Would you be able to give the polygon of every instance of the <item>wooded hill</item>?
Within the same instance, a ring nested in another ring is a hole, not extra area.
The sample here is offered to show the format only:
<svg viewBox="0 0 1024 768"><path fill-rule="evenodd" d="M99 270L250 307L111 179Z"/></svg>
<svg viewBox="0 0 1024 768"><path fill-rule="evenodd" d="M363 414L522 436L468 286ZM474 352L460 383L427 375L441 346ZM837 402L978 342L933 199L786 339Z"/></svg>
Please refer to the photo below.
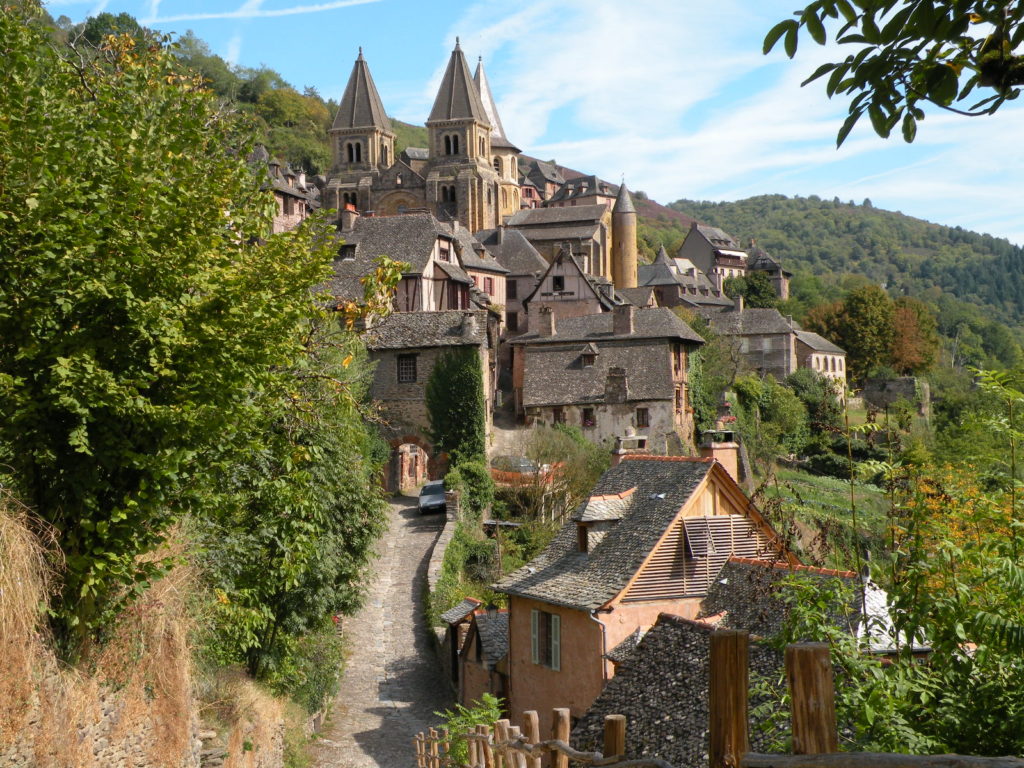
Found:
<svg viewBox="0 0 1024 768"><path fill-rule="evenodd" d="M1002 238L932 223L898 213L874 208L868 199L862 204L821 199L815 196L790 198L781 195L766 195L733 202L718 203L678 200L669 207L729 232L747 245L750 237L793 272L804 270L827 278L823 282L841 285L845 276L860 275L885 286L891 295L911 295L937 305L944 293L990 311L992 316L1013 327L1024 324L1024 249Z"/></svg>

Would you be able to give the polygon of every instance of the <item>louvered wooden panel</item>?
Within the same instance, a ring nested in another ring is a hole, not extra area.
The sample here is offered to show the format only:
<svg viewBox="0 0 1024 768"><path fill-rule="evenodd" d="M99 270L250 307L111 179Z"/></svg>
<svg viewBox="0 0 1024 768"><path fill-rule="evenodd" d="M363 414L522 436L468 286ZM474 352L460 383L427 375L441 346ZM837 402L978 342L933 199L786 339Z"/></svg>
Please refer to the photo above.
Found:
<svg viewBox="0 0 1024 768"><path fill-rule="evenodd" d="M685 519L677 521L642 570L623 599L628 601L673 599L688 596L705 595L709 585L730 556L757 557L766 551L767 540L761 532L755 528L749 519L741 515L720 515Z"/></svg>

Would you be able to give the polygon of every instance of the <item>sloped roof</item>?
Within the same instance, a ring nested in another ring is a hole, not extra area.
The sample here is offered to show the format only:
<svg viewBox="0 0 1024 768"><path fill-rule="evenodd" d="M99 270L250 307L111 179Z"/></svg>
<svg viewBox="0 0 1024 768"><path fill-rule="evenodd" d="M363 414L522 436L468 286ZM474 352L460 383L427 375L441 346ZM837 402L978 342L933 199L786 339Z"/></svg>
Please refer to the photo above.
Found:
<svg viewBox="0 0 1024 768"><path fill-rule="evenodd" d="M427 122L471 119L490 126L486 110L476 86L470 74L465 58L458 41L452 53Z"/></svg>
<svg viewBox="0 0 1024 768"><path fill-rule="evenodd" d="M636 486L635 499L622 521L615 525L590 552L578 552L576 522L568 522L539 556L495 585L497 591L582 610L592 610L602 606L622 591L681 509L714 466L712 460L642 456L626 456L621 463L603 474L592 491L593 496L616 495Z"/></svg>
<svg viewBox="0 0 1024 768"><path fill-rule="evenodd" d="M507 655L509 644L509 615L506 609L490 613L486 611L478 610L473 616L481 646L483 659L488 663L494 664Z"/></svg>
<svg viewBox="0 0 1024 768"><path fill-rule="evenodd" d="M407 147L400 153L403 154L411 160L429 160L429 151L427 148Z"/></svg>
<svg viewBox="0 0 1024 768"><path fill-rule="evenodd" d="M363 128L375 128L391 134L392 128L360 47L358 56L355 62L333 123L332 129Z"/></svg>
<svg viewBox="0 0 1024 768"><path fill-rule="evenodd" d="M741 311L729 311L714 313L709 313L705 315L712 327L717 333L725 335L753 335L791 333L796 332L790 321L774 308L746 308Z"/></svg>
<svg viewBox="0 0 1024 768"><path fill-rule="evenodd" d="M482 603L474 598L467 597L440 615L441 622L448 624L454 624L469 618L473 613Z"/></svg>
<svg viewBox="0 0 1024 768"><path fill-rule="evenodd" d="M636 209L634 205L625 183L620 185L613 209L614 213L626 214L631 213L636 215Z"/></svg>
<svg viewBox="0 0 1024 768"><path fill-rule="evenodd" d="M816 351L834 354L846 354L845 350L816 333L800 330L796 332L799 340Z"/></svg>
<svg viewBox="0 0 1024 768"><path fill-rule="evenodd" d="M572 518L578 522L589 522L615 520L620 520L628 511L635 499L635 487L626 491L611 495L600 495L592 496L582 503Z"/></svg>
<svg viewBox="0 0 1024 768"><path fill-rule="evenodd" d="M454 235L460 246L460 257L464 268L491 272L501 274L505 274L509 271L500 263L494 257L480 241L459 223L454 222Z"/></svg>
<svg viewBox="0 0 1024 768"><path fill-rule="evenodd" d="M719 228L708 225L698 224L696 227L697 231L709 242L716 247L729 249L742 250L741 245L730 235Z"/></svg>
<svg viewBox="0 0 1024 768"><path fill-rule="evenodd" d="M603 741L605 715L621 714L627 717L626 754L630 759L659 758L679 768L705 768L708 763L709 684L710 678L710 637L713 627L663 613L633 649L616 647L614 660L621 661L615 675L572 731L571 742L578 749L600 752ZM781 654L762 643L750 643L749 664L752 674L777 676L784 667ZM750 735L751 751L765 752L777 734L766 734L752 728ZM751 707L764 703L758 697L752 697Z"/></svg>
<svg viewBox="0 0 1024 768"><path fill-rule="evenodd" d="M540 292L545 283L547 276L555 267L568 263L575 269L577 274L582 277L605 312L624 302L615 296L614 287L606 277L589 274L583 269L575 255L563 248L561 248L551 263L546 265L544 272L530 293L521 300L525 306Z"/></svg>
<svg viewBox="0 0 1024 768"><path fill-rule="evenodd" d="M533 246L520 230L508 229L492 229L477 232L476 237L511 275L531 275L547 270L548 263Z"/></svg>
<svg viewBox="0 0 1024 768"><path fill-rule="evenodd" d="M593 205L546 208L523 209L511 216L508 221L508 227L526 227L563 226L567 224L592 223L600 221L608 210L604 205L597 204Z"/></svg>
<svg viewBox="0 0 1024 768"><path fill-rule="evenodd" d="M541 336L535 329L509 342L515 344L550 344L574 341L593 341L598 343L615 339L678 339L703 344L703 338L668 308L636 308L634 314L633 333L628 335L615 335L613 317L611 312L574 317L558 318L554 336Z"/></svg>
<svg viewBox="0 0 1024 768"><path fill-rule="evenodd" d="M505 134L483 65L481 57L478 61L478 65L474 77L474 82L476 86L488 120L491 126L491 132L490 136L492 148L518 149L508 140Z"/></svg>
<svg viewBox="0 0 1024 768"><path fill-rule="evenodd" d="M419 274L426 267L439 236L452 237L451 229L440 222L431 213L410 213L393 216L368 217L364 216L357 218L352 229L339 235L346 245L356 245L354 261L365 267L381 254L408 264L406 274ZM335 264L337 268L345 264Z"/></svg>
<svg viewBox="0 0 1024 768"><path fill-rule="evenodd" d="M617 288L616 291L619 296L629 303L637 307L643 308L651 306L656 306L656 299L652 288L642 286L631 288Z"/></svg>
<svg viewBox="0 0 1024 768"><path fill-rule="evenodd" d="M612 649L605 654L605 658L616 663L621 663L631 656L633 652L637 647L642 637L641 630L638 628Z"/></svg>
<svg viewBox="0 0 1024 768"><path fill-rule="evenodd" d="M371 350L426 348L440 346L477 346L486 344L487 310L447 310L445 311L405 312L393 313L374 325L365 333L364 338L367 348Z"/></svg>

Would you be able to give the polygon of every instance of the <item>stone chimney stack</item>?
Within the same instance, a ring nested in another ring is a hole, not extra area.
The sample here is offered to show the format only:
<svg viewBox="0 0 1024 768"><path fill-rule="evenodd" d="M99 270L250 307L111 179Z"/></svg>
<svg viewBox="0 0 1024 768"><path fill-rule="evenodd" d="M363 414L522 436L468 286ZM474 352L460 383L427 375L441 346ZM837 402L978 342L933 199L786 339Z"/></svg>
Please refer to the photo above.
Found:
<svg viewBox="0 0 1024 768"><path fill-rule="evenodd" d="M306 175L304 171L300 171L298 175L298 186L302 189L306 189Z"/></svg>
<svg viewBox="0 0 1024 768"><path fill-rule="evenodd" d="M477 330L477 320L475 314L472 312L465 312L463 318L461 332L463 338L471 338L475 337Z"/></svg>
<svg viewBox="0 0 1024 768"><path fill-rule="evenodd" d="M619 464L624 456L631 455L649 455L650 451L647 446L647 436L637 436L633 427L626 427L626 434L615 438L615 446L611 453L611 466L613 467Z"/></svg>
<svg viewBox="0 0 1024 768"><path fill-rule="evenodd" d="M715 429L704 431L700 454L703 458L713 458L718 461L736 482L740 483L739 468L739 445L736 441L733 429L735 422L735 417L731 415L731 404L724 398L719 406Z"/></svg>
<svg viewBox="0 0 1024 768"><path fill-rule="evenodd" d="M736 312L744 312L744 298L742 294L738 294L734 300L734 308Z"/></svg>
<svg viewBox="0 0 1024 768"><path fill-rule="evenodd" d="M352 204L345 204L340 212L339 219L340 227L341 231L350 231L354 228L355 224L359 217L359 213Z"/></svg>
<svg viewBox="0 0 1024 768"><path fill-rule="evenodd" d="M556 335L556 319L552 307L548 306L540 306L538 309L538 324L537 331L539 336L544 337L550 337Z"/></svg>
<svg viewBox="0 0 1024 768"><path fill-rule="evenodd" d="M635 315L636 307L630 304L615 306L613 309L613 333L616 335L630 335L634 333L635 329Z"/></svg>
<svg viewBox="0 0 1024 768"><path fill-rule="evenodd" d="M621 404L626 402L628 398L628 382L626 369L621 367L611 367L608 371L606 382L605 395L605 404Z"/></svg>

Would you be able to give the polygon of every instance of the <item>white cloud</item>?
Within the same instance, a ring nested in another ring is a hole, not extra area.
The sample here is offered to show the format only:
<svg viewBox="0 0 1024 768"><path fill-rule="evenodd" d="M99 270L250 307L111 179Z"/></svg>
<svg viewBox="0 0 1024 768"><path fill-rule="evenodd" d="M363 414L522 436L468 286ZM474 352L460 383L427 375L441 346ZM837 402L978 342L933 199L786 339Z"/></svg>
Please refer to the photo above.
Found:
<svg viewBox="0 0 1024 768"><path fill-rule="evenodd" d="M224 56L225 61L230 65L234 66L238 63L240 56L242 44L242 35L237 32L229 41Z"/></svg>
<svg viewBox="0 0 1024 768"><path fill-rule="evenodd" d="M98 1L89 12L87 15L88 17L96 16L103 12L106 8L109 3L109 0L98 0Z"/></svg>
<svg viewBox="0 0 1024 768"><path fill-rule="evenodd" d="M269 18L313 13L372 3L380 2L382 0L333 0L329 2L311 5L304 5L278 9L261 9L262 0L248 0L242 6L233 11L174 15L148 19L144 23L150 24L189 21L199 21L225 19Z"/></svg>

